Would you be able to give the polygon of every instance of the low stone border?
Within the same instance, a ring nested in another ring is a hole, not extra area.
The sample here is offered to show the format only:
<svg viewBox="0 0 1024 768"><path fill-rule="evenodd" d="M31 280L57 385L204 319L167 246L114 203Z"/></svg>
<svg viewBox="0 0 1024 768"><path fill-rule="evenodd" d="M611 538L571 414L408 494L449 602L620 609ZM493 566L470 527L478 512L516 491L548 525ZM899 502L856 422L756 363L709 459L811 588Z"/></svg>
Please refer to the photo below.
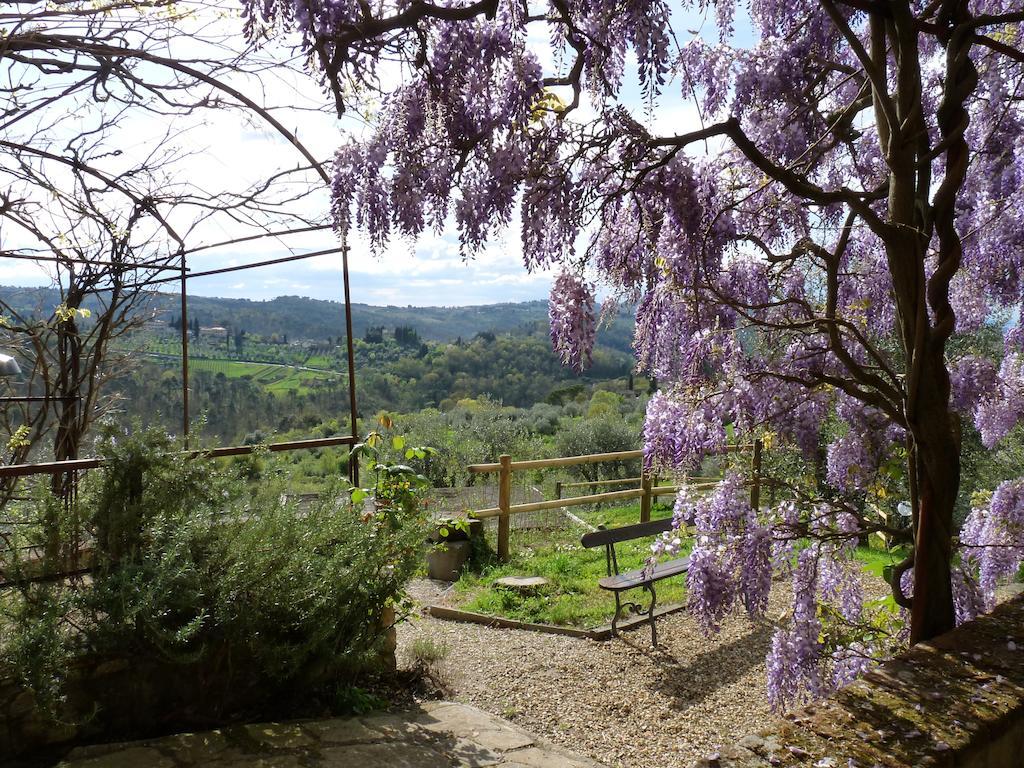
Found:
<svg viewBox="0 0 1024 768"><path fill-rule="evenodd" d="M441 619L479 624L491 627L534 631L549 634L554 634L605 642L613 637L611 624L589 629L525 622L437 605L428 605L425 610L428 615ZM648 619L646 615L630 617L619 622L618 627L621 631L648 625ZM654 612L655 619L685 609L685 604L675 603L657 607Z"/></svg>

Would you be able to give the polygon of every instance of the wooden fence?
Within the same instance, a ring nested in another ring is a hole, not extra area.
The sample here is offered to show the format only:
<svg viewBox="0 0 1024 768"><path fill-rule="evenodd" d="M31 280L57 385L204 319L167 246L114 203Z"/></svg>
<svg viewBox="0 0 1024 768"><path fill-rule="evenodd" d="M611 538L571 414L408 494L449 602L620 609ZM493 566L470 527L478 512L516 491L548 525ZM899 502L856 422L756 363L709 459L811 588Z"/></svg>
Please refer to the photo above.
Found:
<svg viewBox="0 0 1024 768"><path fill-rule="evenodd" d="M497 463L476 464L467 467L469 472L475 474L499 473L498 506L470 512L470 516L479 519L498 518L497 553L499 560L507 562L509 555L510 521L512 515L568 507L615 501L640 500L640 522L649 522L654 499L659 496L678 493L678 486L659 486L651 473L643 472L639 478L573 483L559 483L556 487L556 499L511 505L512 473L518 471L559 468L584 464L634 460L643 458L643 450L635 450L557 458L515 461L508 455L501 455ZM758 439L751 444L730 446L722 453L731 453L752 450L751 471L751 504L756 510L760 503L762 442ZM561 493L564 488L606 485L639 481L639 487L562 498ZM690 488L703 489L713 487L718 483L717 479L700 477Z"/></svg>

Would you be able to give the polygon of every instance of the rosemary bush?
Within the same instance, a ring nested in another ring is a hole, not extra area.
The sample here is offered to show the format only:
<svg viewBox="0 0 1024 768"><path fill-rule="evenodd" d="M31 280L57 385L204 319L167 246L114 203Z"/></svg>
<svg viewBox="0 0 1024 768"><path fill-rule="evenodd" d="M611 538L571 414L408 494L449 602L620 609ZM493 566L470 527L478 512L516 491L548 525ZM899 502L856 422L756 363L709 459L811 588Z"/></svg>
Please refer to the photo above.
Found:
<svg viewBox="0 0 1024 768"><path fill-rule="evenodd" d="M171 439L154 429L136 434L108 429L98 444L105 466L85 479L77 502L66 510L44 497L20 511L27 522L44 504L49 515L60 509L77 539L94 548L90 579L26 584L0 593L0 670L34 691L40 703L60 701L67 664L77 658L140 658L210 670L230 670L235 682L253 684L269 702L310 686L343 684L374 655L383 632L382 615L389 606L401 607L404 586L417 567L425 534L424 520L413 507L400 517L353 509L351 488L341 480L310 509L302 510L285 500L286 480L266 471L257 484L241 476L238 466L176 454ZM6 573L28 574L25 562L2 563ZM61 564L45 563L41 567L56 570Z"/></svg>

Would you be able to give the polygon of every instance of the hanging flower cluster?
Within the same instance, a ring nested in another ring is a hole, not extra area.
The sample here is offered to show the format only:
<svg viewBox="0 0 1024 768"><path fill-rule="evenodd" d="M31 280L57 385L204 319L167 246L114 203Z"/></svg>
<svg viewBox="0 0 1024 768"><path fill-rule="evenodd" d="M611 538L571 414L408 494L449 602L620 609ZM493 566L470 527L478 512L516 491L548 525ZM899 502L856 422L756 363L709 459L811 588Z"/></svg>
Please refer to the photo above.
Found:
<svg viewBox="0 0 1024 768"><path fill-rule="evenodd" d="M589 366L596 333L593 287L578 276L564 271L559 276L552 287L549 305L549 320L552 348L564 364L578 371L582 371Z"/></svg>
<svg viewBox="0 0 1024 768"><path fill-rule="evenodd" d="M974 608L979 602L974 593L975 587L970 586L970 580L975 577L981 606L985 610L991 610L995 604L995 590L1000 582L1016 575L1024 561L1024 480L1005 481L996 488L987 506L974 508L963 525L960 535L960 542L963 549L963 565L968 573L960 573L963 614L972 617L978 613Z"/></svg>

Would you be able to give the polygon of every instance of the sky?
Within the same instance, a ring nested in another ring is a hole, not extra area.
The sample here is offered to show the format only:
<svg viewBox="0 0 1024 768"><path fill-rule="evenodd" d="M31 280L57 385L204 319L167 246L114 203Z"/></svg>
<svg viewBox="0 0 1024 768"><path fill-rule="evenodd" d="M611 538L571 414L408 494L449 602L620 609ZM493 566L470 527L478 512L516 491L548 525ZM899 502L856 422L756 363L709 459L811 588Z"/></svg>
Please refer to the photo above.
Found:
<svg viewBox="0 0 1024 768"><path fill-rule="evenodd" d="M554 275L547 272L528 273L522 263L516 219L511 226L471 261L461 258L453 225L438 233L427 233L415 242L394 241L381 256L374 256L359 232L350 237L350 273L353 301L375 305L452 306L546 299ZM188 177L198 185L215 187L226 179L253 179L298 162L298 156L282 137L265 125L243 123L234 113L210 111L176 138L191 155L184 163ZM261 300L289 294L341 301L343 296L340 253L311 259L189 280L190 294ZM296 73L268 71L258 83L238 84L283 108L275 113L318 157L327 157L347 135L361 136L369 129L357 118L338 119L306 108L323 106L323 94L311 78ZM337 247L337 239L329 230L281 239L265 239L242 245L207 250L190 257L189 266L195 272ZM696 109L690 101L681 97L679 83L670 83L651 119L644 119L656 132L677 133L700 127ZM127 157L137 157L165 138L168 125L146 116L130 124L124 148ZM31 263L0 259L0 284L45 285L51 281L45 268ZM644 108L634 79L628 76L621 101L641 120ZM708 38L714 35L714 24L695 15L680 15L678 30L698 30ZM217 242L237 234L228 226L210 223L200 230L202 243ZM306 202L312 216L328 209L327 191L322 189ZM544 64L552 59L544 39L533 41L531 45ZM238 25L240 35L241 21L236 18L217 23ZM593 112L585 101L579 113Z"/></svg>

